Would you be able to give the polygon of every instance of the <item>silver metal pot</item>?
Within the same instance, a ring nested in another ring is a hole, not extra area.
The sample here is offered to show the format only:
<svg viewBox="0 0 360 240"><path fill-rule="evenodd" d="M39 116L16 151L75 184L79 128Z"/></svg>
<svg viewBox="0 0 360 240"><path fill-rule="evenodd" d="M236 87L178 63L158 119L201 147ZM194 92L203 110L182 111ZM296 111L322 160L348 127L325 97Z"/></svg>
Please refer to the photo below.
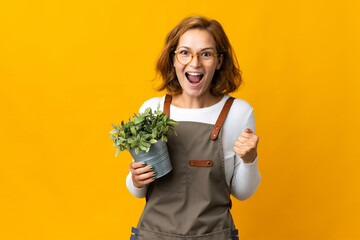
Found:
<svg viewBox="0 0 360 240"><path fill-rule="evenodd" d="M152 144L148 153L141 151L136 155L134 149L130 149L130 153L132 156L135 162L140 162L145 161L147 165L151 165L157 173L155 177L159 178L165 175L170 172L172 168L167 147L166 143L160 140L159 139L156 143Z"/></svg>

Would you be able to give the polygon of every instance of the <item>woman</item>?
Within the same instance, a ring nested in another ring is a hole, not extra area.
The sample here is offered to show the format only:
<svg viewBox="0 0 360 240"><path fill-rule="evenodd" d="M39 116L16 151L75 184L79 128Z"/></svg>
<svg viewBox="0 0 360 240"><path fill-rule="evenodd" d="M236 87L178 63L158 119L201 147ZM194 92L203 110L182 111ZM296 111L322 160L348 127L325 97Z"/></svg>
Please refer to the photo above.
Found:
<svg viewBox="0 0 360 240"><path fill-rule="evenodd" d="M163 82L159 90L167 89L171 95L148 100L139 108L142 113L148 106L155 110L159 102L164 108L164 112L180 123L175 127L179 136L170 135L167 143L173 170L163 178L155 179L156 169L143 163L132 162L127 180L127 187L134 196L140 198L146 197L147 202L137 227L133 229L132 239L158 240L162 239L171 240L186 239L207 240L238 239L237 234L230 211L231 205L230 194L241 201L249 198L256 190L260 181L257 159L257 146L259 139L254 133L255 129L253 108L244 100L232 98L227 94L236 90L241 82L241 77L233 51L226 35L218 22L201 16L184 18L167 36L165 46L155 69L161 74Z"/></svg>

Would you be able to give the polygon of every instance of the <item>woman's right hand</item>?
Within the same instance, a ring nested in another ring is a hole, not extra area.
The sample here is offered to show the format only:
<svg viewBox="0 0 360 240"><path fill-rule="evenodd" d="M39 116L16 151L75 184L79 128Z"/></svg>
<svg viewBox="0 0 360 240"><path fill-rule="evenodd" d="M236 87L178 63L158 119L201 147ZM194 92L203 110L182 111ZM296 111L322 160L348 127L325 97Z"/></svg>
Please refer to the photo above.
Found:
<svg viewBox="0 0 360 240"><path fill-rule="evenodd" d="M145 162L132 162L130 165L130 169L132 176L133 185L138 188L141 188L146 185L154 181L155 179L156 173L152 166L146 166Z"/></svg>

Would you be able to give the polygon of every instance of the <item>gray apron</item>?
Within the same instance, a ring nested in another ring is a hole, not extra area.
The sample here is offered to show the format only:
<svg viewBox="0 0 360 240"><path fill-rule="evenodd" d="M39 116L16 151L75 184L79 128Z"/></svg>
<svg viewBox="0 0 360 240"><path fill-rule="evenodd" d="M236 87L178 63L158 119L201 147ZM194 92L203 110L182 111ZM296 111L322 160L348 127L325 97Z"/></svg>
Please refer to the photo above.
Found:
<svg viewBox="0 0 360 240"><path fill-rule="evenodd" d="M182 121L175 127L179 136L169 135L167 144L172 166L172 171L163 177L156 180L149 185L146 197L146 204L137 228L132 228L131 240L233 240L238 239L238 233L235 228L230 210L231 206L230 189L226 181L224 165L224 157L221 138L222 134L221 127L233 102L233 98L229 98L223 108L215 125L203 123ZM171 100L171 95L166 95L163 112L169 115Z"/></svg>

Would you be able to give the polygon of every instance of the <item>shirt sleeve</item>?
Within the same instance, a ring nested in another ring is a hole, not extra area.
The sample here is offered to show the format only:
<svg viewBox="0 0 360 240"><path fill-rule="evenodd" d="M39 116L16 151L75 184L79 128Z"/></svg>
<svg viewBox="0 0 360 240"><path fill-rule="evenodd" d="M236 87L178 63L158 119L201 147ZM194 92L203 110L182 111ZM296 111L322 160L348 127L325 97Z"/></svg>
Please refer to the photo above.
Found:
<svg viewBox="0 0 360 240"><path fill-rule="evenodd" d="M242 159L235 153L235 160L234 171L233 176L231 182L231 189L232 195L236 198L240 200L245 200L249 198L254 194L258 187L260 183L261 176L258 167L258 154L255 159L252 163L244 163ZM252 108L247 121L245 128L250 128L255 134L255 125L254 112Z"/></svg>

